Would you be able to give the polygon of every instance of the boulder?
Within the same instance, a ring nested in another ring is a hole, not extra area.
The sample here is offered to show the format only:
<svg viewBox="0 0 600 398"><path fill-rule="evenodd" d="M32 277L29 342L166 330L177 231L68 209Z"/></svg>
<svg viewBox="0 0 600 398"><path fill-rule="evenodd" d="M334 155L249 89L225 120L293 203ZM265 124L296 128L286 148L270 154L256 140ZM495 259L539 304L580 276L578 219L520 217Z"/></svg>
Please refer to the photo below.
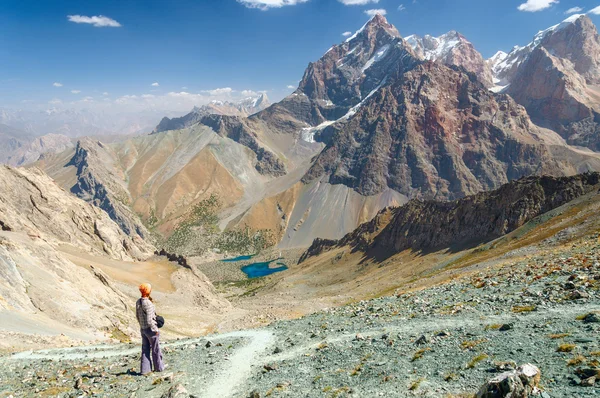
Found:
<svg viewBox="0 0 600 398"><path fill-rule="evenodd" d="M173 386L162 395L161 398L187 398L191 397L191 396L182 384L177 384Z"/></svg>
<svg viewBox="0 0 600 398"><path fill-rule="evenodd" d="M477 398L501 398L505 397L516 398L523 398L530 397L537 389L541 375L541 371L535 366L531 364L524 364L515 370L502 373L488 381L482 386L477 394Z"/></svg>

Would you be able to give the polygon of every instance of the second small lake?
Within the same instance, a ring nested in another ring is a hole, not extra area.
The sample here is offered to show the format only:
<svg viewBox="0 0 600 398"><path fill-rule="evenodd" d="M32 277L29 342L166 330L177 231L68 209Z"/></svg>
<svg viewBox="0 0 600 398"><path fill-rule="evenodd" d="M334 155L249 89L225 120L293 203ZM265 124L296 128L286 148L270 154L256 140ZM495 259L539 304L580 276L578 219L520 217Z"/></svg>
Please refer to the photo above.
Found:
<svg viewBox="0 0 600 398"><path fill-rule="evenodd" d="M232 262L243 261L251 259L254 255L244 255L233 258L232 258L220 260L222 262Z"/></svg>

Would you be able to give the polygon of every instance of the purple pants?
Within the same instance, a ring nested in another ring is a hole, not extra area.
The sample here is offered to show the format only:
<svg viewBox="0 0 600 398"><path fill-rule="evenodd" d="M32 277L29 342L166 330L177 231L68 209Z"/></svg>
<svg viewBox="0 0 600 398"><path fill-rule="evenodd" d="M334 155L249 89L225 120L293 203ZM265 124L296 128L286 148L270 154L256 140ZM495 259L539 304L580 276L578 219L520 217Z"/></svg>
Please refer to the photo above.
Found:
<svg viewBox="0 0 600 398"><path fill-rule="evenodd" d="M154 364L154 372L162 372L164 368L161 351L159 343L159 334L155 334L150 328L141 330L142 344L141 369L141 374L149 373L152 369L152 364Z"/></svg>

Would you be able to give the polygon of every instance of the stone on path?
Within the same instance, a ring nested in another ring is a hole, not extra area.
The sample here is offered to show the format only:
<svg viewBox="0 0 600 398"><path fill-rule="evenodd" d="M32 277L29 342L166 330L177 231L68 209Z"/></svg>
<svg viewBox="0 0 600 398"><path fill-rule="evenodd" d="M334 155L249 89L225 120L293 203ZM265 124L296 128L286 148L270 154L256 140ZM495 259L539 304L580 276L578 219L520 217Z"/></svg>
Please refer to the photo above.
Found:
<svg viewBox="0 0 600 398"><path fill-rule="evenodd" d="M505 372L491 379L482 386L477 394L477 398L502 398L506 397L515 398L526 398L532 396L532 393L538 391L537 387L539 383L541 375L540 369L531 364L524 364L515 370L509 372Z"/></svg>
<svg viewBox="0 0 600 398"><path fill-rule="evenodd" d="M188 398L191 396L190 395L183 385L179 384L177 384L173 386L163 394L161 398Z"/></svg>

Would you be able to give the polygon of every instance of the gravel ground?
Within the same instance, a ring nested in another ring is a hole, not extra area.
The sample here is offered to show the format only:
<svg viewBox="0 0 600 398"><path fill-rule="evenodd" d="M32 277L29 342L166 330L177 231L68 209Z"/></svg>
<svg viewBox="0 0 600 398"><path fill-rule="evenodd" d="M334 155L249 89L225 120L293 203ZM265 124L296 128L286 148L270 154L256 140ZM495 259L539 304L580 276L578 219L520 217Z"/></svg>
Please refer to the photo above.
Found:
<svg viewBox="0 0 600 398"><path fill-rule="evenodd" d="M209 336L203 339L181 340L168 346L164 356L169 367L165 373L142 377L135 375L139 347L125 345L83 350L81 359L74 356L78 351L61 350L10 357L0 357L0 397L45 396L75 397L88 396L160 397L176 386L189 392L177 396L251 396L320 397L368 397L383 396L470 397L486 382L503 370L530 362L541 369L540 397L591 397L600 395L600 384L588 375L598 372L600 364L600 245L596 236L516 262L426 289L362 302L313 314L294 321L278 321L265 328L237 334ZM89 358L95 351L97 358Z"/></svg>

